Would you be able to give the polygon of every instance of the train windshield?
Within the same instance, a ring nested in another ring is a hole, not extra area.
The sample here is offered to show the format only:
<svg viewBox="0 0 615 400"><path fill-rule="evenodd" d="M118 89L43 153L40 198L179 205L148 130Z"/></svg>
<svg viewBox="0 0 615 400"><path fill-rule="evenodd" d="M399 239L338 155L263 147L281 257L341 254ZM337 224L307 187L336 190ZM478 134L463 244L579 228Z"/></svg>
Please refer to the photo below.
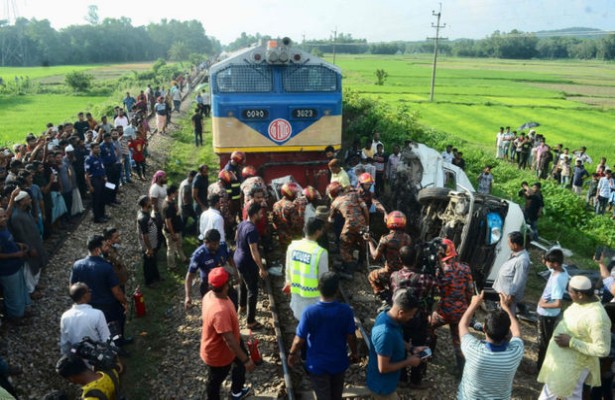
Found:
<svg viewBox="0 0 615 400"><path fill-rule="evenodd" d="M224 93L258 93L271 92L273 89L273 80L272 69L266 65L232 65L220 71L216 76L216 85L219 92Z"/></svg>
<svg viewBox="0 0 615 400"><path fill-rule="evenodd" d="M333 92L338 90L338 82L336 72L323 66L313 65L299 65L295 66L289 66L285 68L282 76L283 88L285 92Z"/></svg>

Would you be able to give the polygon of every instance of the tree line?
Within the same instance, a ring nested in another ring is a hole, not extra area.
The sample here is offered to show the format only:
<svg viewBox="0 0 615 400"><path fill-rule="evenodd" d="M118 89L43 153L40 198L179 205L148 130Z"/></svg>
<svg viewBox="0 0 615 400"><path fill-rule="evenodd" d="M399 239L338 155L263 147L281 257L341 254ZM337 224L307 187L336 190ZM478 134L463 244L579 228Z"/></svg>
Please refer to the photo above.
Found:
<svg viewBox="0 0 615 400"><path fill-rule="evenodd" d="M162 19L159 23L151 23L146 26L133 26L131 20L125 17L109 18L99 21L94 17L89 17L90 24L74 25L58 30L54 29L48 20L18 18L14 24L9 25L4 21L0 21L0 66L37 66L87 64L91 63L149 61L161 58L172 60L186 60L194 53L212 55L220 52L221 46L219 41L207 35L201 22L195 20L183 21Z"/></svg>

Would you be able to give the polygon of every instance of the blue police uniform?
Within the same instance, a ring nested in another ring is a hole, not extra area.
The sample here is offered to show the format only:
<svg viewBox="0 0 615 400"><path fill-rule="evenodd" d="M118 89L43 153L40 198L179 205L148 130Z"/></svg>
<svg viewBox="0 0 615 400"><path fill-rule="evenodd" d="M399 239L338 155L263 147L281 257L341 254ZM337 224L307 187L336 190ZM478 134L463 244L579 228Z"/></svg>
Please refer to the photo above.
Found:
<svg viewBox="0 0 615 400"><path fill-rule="evenodd" d="M102 222L102 219L105 215L105 201L103 197L104 193L106 172L102 160L100 156L97 157L91 154L91 155L85 158L84 165L85 173L90 176L90 181L93 188L92 203L94 218L94 222Z"/></svg>
<svg viewBox="0 0 615 400"><path fill-rule="evenodd" d="M227 243L220 243L218 250L214 253L210 252L204 244L198 247L194 252L191 257L188 269L190 273L195 273L199 271L201 282L199 289L202 296L204 296L208 291L208 275L211 270L217 267L225 265L230 258L230 253L226 244ZM237 294L231 282L231 286L229 292L229 296L237 308Z"/></svg>
<svg viewBox="0 0 615 400"><path fill-rule="evenodd" d="M107 190L106 204L116 203L117 202L116 198L121 174L121 164L118 163L116 148L113 141L109 143L105 142L100 145L102 162L104 164L107 176L107 180L116 186L114 190Z"/></svg>

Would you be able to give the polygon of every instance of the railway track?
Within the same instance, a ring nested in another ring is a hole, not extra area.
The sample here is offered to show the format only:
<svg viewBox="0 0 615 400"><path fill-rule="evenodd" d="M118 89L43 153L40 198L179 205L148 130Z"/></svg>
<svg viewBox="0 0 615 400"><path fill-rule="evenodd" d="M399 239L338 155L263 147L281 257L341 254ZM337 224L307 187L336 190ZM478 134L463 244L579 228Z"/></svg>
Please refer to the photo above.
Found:
<svg viewBox="0 0 615 400"><path fill-rule="evenodd" d="M277 358L279 357L281 372L285 388L285 398L292 400L315 399L315 395L312 389L312 385L303 367L297 366L290 368L286 362L297 324L290 307L290 297L282 292L284 277L270 276L265 282L268 305L275 335ZM369 335L378 304L371 293L366 273L358 271L352 281L342 281L340 287L340 296L339 300L350 305L354 312L357 327L358 347L361 362L351 365L346 374L346 381L344 393L344 398L361 398L366 397L370 394L365 386L366 378L365 372L369 351Z"/></svg>

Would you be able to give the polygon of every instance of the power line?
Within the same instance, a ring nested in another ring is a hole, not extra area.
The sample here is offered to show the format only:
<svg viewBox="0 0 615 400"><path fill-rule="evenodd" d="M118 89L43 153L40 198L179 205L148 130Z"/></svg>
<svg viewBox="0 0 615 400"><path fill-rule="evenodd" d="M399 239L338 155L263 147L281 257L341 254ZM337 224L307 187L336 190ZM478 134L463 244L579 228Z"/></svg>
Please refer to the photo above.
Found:
<svg viewBox="0 0 615 400"><path fill-rule="evenodd" d="M436 70L438 51L439 40L447 40L447 38L439 38L439 32L441 28L445 28L447 24L440 25L442 5L443 4L439 3L439 9L438 13L432 10L432 15L437 17L437 21L435 25L432 22L432 28L436 28L436 34L435 38L426 38L434 40L434 55L432 73L431 85L430 98L430 102L433 102L434 98L434 94L436 74Z"/></svg>

